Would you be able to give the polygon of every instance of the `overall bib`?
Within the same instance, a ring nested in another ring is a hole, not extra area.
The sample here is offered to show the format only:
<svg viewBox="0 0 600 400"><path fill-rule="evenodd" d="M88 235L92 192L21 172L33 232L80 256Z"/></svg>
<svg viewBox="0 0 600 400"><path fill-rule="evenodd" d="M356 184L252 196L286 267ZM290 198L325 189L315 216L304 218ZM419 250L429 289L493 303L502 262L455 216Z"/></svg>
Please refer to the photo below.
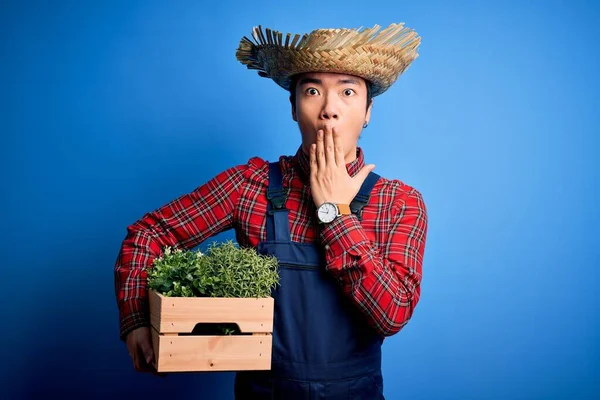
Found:
<svg viewBox="0 0 600 400"><path fill-rule="evenodd" d="M279 262L280 285L272 291L275 306L274 318L272 366L271 371L240 371L236 373L234 389L236 400L247 400L278 399L377 400L384 399L381 369L381 347L383 339L367 322L365 318L342 291L341 286L325 269L325 260L322 246L317 243L299 243L291 241L289 228L288 211L285 207L287 193L283 190L281 169L278 162L269 164L269 176L267 222L267 240L258 244L258 253L276 256ZM359 218L362 214L362 208L367 204L371 191L379 176L371 172L351 204L351 209Z"/></svg>

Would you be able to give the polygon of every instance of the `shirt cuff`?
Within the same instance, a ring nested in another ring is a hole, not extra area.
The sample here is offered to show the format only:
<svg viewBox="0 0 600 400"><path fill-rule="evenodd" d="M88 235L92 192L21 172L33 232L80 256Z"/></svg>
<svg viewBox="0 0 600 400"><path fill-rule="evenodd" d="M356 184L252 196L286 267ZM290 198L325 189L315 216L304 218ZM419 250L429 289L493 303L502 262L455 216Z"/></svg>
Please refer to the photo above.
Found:
<svg viewBox="0 0 600 400"><path fill-rule="evenodd" d="M138 312L133 312L125 317L121 317L120 328L120 340L126 341L126 336L132 331L140 327L150 327L150 322L147 317L147 313L140 311Z"/></svg>
<svg viewBox="0 0 600 400"><path fill-rule="evenodd" d="M367 249L370 242L364 231L364 230L355 214L343 215L328 224L324 224L320 232L320 241L324 245L326 258L330 267L340 269L343 263L332 262L342 257L345 253L354 256L359 256Z"/></svg>

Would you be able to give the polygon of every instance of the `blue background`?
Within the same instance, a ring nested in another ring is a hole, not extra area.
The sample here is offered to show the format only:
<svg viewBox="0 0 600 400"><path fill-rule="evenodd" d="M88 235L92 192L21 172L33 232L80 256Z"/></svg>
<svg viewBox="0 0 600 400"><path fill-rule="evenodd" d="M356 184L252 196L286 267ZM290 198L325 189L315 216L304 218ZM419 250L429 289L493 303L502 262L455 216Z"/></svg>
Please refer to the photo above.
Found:
<svg viewBox="0 0 600 400"><path fill-rule="evenodd" d="M321 27L356 27L404 21L422 36L421 55L390 91L375 100L372 120L359 143L379 174L406 182L422 191L429 213L429 230L423 273L422 298L409 325L384 343L385 393L388 399L591 399L600 397L599 238L599 130L600 12L594 2L538 1L454 2L356 1L310 2L137 2L2 2L0 10L0 93L2 249L2 325L3 361L0 365L2 393L19 398L51 394L89 398L183 398L232 399L233 374L172 374L164 379L134 372L124 344L120 342L112 270L126 226L153 209L193 189L221 171L257 155L271 161L297 150L301 135L292 120L286 91L235 61L239 39L257 25L299 34ZM231 230L213 240L233 238Z"/></svg>

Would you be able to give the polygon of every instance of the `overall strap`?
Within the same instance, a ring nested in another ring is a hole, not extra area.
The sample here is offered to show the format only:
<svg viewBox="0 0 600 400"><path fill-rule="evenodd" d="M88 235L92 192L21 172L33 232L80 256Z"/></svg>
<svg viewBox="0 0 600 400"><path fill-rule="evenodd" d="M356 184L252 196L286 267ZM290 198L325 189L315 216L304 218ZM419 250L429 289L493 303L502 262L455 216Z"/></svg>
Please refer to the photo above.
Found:
<svg viewBox="0 0 600 400"><path fill-rule="evenodd" d="M283 178L279 162L273 162L269 164L269 182L267 190L268 207L267 212L267 240L290 241L291 239L289 228L288 210L284 207L287 199L287 192L283 187Z"/></svg>
<svg viewBox="0 0 600 400"><path fill-rule="evenodd" d="M371 171L368 176L362 185L358 193L350 204L350 208L353 214L357 216L359 220L362 220L362 210L365 205L369 202L371 192L374 186L380 177L381 176Z"/></svg>

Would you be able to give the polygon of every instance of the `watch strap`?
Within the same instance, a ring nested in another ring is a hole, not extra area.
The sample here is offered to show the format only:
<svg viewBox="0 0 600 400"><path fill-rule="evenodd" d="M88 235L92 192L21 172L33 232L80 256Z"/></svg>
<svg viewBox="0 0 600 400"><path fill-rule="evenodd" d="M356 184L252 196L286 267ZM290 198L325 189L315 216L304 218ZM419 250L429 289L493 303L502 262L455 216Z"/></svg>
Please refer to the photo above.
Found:
<svg viewBox="0 0 600 400"><path fill-rule="evenodd" d="M336 204L340 215L349 215L352 213L349 205L347 204Z"/></svg>

